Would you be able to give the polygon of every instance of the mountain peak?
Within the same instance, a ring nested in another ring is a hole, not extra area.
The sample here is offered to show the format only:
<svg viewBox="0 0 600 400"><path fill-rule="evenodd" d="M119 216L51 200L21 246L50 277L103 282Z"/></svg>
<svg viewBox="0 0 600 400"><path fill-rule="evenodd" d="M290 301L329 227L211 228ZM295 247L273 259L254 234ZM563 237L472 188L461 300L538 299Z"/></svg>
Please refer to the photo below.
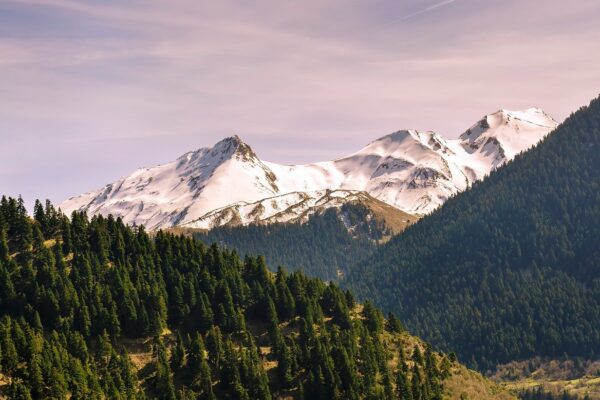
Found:
<svg viewBox="0 0 600 400"><path fill-rule="evenodd" d="M515 110L503 109L499 110L495 113L487 115L483 118L490 120L496 119L502 123L506 123L515 120L525 123L551 128L554 128L558 125L557 122L542 109L537 107L531 107L523 110Z"/></svg>
<svg viewBox="0 0 600 400"><path fill-rule="evenodd" d="M515 110L501 109L491 114L485 115L481 120L459 136L460 143L465 150L471 154L479 152L481 156L494 159L493 166L497 167L520 152L526 150L544 138L548 133L556 128L558 123L540 108L533 107L523 110Z"/></svg>
<svg viewBox="0 0 600 400"><path fill-rule="evenodd" d="M554 129L558 124L556 121L540 108L534 107L522 110L517 110L501 109L493 113L485 115L480 121L472 126L466 131L460 135L460 139L464 140L470 138L475 132L477 137L486 131L492 131L499 126L506 125L512 122L519 124L525 124Z"/></svg>
<svg viewBox="0 0 600 400"><path fill-rule="evenodd" d="M387 141L394 142L400 142L405 140L410 137L414 136L413 131L406 129L402 129L404 130L399 130L389 134L383 136L371 142L371 143Z"/></svg>
<svg viewBox="0 0 600 400"><path fill-rule="evenodd" d="M243 140L236 134L234 134L234 135L226 137L220 141L215 145L217 145L221 143L229 143L234 145L237 146L245 144Z"/></svg>
<svg viewBox="0 0 600 400"><path fill-rule="evenodd" d="M210 147L203 147L197 150L186 153L179 157L180 164L192 162L198 160L202 160L206 161L206 157L222 162L230 159L235 158L241 161L249 161L258 159L251 147L247 144L237 135L233 135L222 139Z"/></svg>
<svg viewBox="0 0 600 400"><path fill-rule="evenodd" d="M212 150L217 151L221 153L226 153L233 154L245 147L250 148L237 134L225 138L221 140L212 146Z"/></svg>
<svg viewBox="0 0 600 400"><path fill-rule="evenodd" d="M399 130L381 137L371 142L370 144L379 143L400 143L408 140L420 142L428 141L432 137L439 137L435 132L431 131L421 131L413 129L402 129L404 130Z"/></svg>
<svg viewBox="0 0 600 400"><path fill-rule="evenodd" d="M243 140L236 134L222 140L213 146L213 149L223 149L222 152L227 154L234 155L239 159L245 161L256 160L258 158L250 146L243 141Z"/></svg>
<svg viewBox="0 0 600 400"><path fill-rule="evenodd" d="M301 198L304 194L328 190L365 191L376 198L406 212L424 214L433 210L451 196L522 151L537 143L557 124L540 109L532 108L523 111L502 110L486 116L457 139L446 139L431 131L400 130L377 139L355 153L337 160L301 165L283 165L260 160L249 145L237 135L228 136L210 146L186 153L173 162L152 168L138 170L125 178L105 187L71 199L61 204L62 211L84 210L91 214L111 214L121 216L126 223L142 224L152 229L177 225L198 219L215 211L215 225L227 222L226 214L232 205L255 204L256 212L239 215L243 224L254 220L257 215L279 215L283 212L305 213L310 202L290 200L298 193Z"/></svg>

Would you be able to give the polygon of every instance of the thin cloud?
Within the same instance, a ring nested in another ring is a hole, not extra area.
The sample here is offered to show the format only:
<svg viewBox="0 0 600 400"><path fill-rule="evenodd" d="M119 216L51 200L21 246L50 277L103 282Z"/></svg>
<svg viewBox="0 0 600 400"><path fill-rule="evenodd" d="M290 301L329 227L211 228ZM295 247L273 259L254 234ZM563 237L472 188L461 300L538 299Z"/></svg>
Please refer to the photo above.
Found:
<svg viewBox="0 0 600 400"><path fill-rule="evenodd" d="M432 11L437 9L451 4L456 2L458 0L446 0L441 2L412 13L401 18L400 21L405 21L407 20L415 17Z"/></svg>

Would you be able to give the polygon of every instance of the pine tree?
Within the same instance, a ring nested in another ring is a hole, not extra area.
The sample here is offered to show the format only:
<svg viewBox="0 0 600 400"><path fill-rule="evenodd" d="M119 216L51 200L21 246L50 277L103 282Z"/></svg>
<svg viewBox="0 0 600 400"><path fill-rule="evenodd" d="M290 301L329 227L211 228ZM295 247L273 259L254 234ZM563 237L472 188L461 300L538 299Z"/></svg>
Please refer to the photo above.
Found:
<svg viewBox="0 0 600 400"><path fill-rule="evenodd" d="M365 320L365 324L370 331L374 333L379 333L383 328L383 318L379 310L376 309L370 301L366 301L362 313Z"/></svg>
<svg viewBox="0 0 600 400"><path fill-rule="evenodd" d="M40 356L36 353L30 361L28 365L28 374L27 379L29 388L33 397L38 398L42 398L45 388L45 384L43 376L42 371Z"/></svg>
<svg viewBox="0 0 600 400"><path fill-rule="evenodd" d="M187 361L185 348L183 342L180 332L177 332L175 344L171 352L171 366L172 370L176 371L184 367Z"/></svg>
<svg viewBox="0 0 600 400"><path fill-rule="evenodd" d="M39 200L36 200L34 204L34 219L39 225L43 232L46 233L47 231L47 221L45 212L44 208Z"/></svg>
<svg viewBox="0 0 600 400"><path fill-rule="evenodd" d="M73 245L71 231L71 225L67 217L62 217L60 224L60 229L62 240L62 249L64 254L70 254L73 250Z"/></svg>
<svg viewBox="0 0 600 400"><path fill-rule="evenodd" d="M200 297L197 305L197 309L194 318L197 324L197 328L204 334L213 324L213 312L211 308L210 303L205 292Z"/></svg>
<svg viewBox="0 0 600 400"><path fill-rule="evenodd" d="M0 266L7 263L9 259L9 251L7 239L6 231L0 224Z"/></svg>
<svg viewBox="0 0 600 400"><path fill-rule="evenodd" d="M412 400L425 400L422 389L422 377L420 369L416 361L412 370L411 384Z"/></svg>
<svg viewBox="0 0 600 400"><path fill-rule="evenodd" d="M10 390L10 398L14 400L32 400L30 392L26 386L19 380L13 379L11 383Z"/></svg>
<svg viewBox="0 0 600 400"><path fill-rule="evenodd" d="M398 333L405 331L405 329L401 322L393 313L389 313L388 316L386 323L386 329L391 332Z"/></svg>
<svg viewBox="0 0 600 400"><path fill-rule="evenodd" d="M14 225L15 229L15 236L24 244L31 243L31 230L32 226L29 221L26 208L24 204L24 201L20 195L17 200L16 211L16 220ZM21 246L22 249L27 246Z"/></svg>
<svg viewBox="0 0 600 400"><path fill-rule="evenodd" d="M208 352L211 366L216 370L219 371L220 369L221 362L224 356L223 343L223 338L220 330L218 326L213 326L209 331L206 338L206 348Z"/></svg>
<svg viewBox="0 0 600 400"><path fill-rule="evenodd" d="M166 350L162 341L159 339L156 345L156 352L157 362L155 381L155 390L161 400L177 400L173 379L167 356Z"/></svg>
<svg viewBox="0 0 600 400"><path fill-rule="evenodd" d="M206 354L204 343L201 336L197 333L190 344L189 351L188 369L192 377L192 387L201 392L204 399L212 399L214 396L212 388L212 377L211 371L206 359L205 352Z"/></svg>
<svg viewBox="0 0 600 400"><path fill-rule="evenodd" d="M394 397L394 392L392 384L392 378L389 371L385 368L382 373L383 375L383 394L384 398L388 400L392 400Z"/></svg>
<svg viewBox="0 0 600 400"><path fill-rule="evenodd" d="M286 275L284 271L281 267L278 267L276 276L277 300L277 313L285 320L290 319L295 313L295 301L286 281Z"/></svg>
<svg viewBox="0 0 600 400"><path fill-rule="evenodd" d="M0 344L2 349L2 369L5 373L12 374L16 370L19 360L18 353L9 330L11 321L8 319L6 319L7 324L1 327L2 329L2 335Z"/></svg>
<svg viewBox="0 0 600 400"><path fill-rule="evenodd" d="M277 369L278 377L281 388L288 388L291 386L293 378L293 372L292 370L293 362L292 358L293 356L288 346L285 342L285 340L280 340L279 347L276 349L277 353L277 362L278 360Z"/></svg>
<svg viewBox="0 0 600 400"><path fill-rule="evenodd" d="M396 377L396 398L399 400L413 400L411 387L406 373L407 367L403 362L403 365L399 365L397 370Z"/></svg>
<svg viewBox="0 0 600 400"><path fill-rule="evenodd" d="M68 390L67 383L64 375L62 371L59 371L59 367L51 367L48 379L49 386L48 391L48 398L54 398L59 399L66 398Z"/></svg>

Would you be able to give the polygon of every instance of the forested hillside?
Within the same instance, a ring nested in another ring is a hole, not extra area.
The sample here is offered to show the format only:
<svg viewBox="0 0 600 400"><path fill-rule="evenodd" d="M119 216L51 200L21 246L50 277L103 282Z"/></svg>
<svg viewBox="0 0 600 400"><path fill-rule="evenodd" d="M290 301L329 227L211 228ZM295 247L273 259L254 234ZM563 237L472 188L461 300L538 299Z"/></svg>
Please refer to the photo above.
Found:
<svg viewBox="0 0 600 400"><path fill-rule="evenodd" d="M410 330L444 349L455 350L461 359L485 370L499 363L535 356L561 356L565 354L593 359L600 356L600 99L596 99L570 117L539 145L493 173L483 182L474 184L470 190L451 199L438 210L390 241L373 256L356 264L347 277L345 285L354 289L363 298L371 298L384 309L395 312L404 320Z"/></svg>
<svg viewBox="0 0 600 400"><path fill-rule="evenodd" d="M74 212L71 221L49 204L36 203L33 219L28 216L21 200L3 198L0 204L0 398L23 399L257 399L287 398L302 399L422 399L458 398L473 389L481 398L503 399L511 397L480 376L463 368L454 357L435 352L430 346L406 333L400 321L391 314L387 319L367 301L363 306L356 304L351 293L299 273L269 272L262 257L239 259L235 252L208 247L191 238L158 232L153 238L141 228L129 228L119 220L99 216L89 220L85 214Z"/></svg>
<svg viewBox="0 0 600 400"><path fill-rule="evenodd" d="M364 258L373 252L380 241L391 234L391 230L382 219L374 217L372 211L365 205L347 203L339 209L333 208L311 216L306 223L278 223L263 225L256 224L234 227L222 226L206 232L198 232L193 235L208 244L216 243L236 250L239 254L264 255L269 266L283 266L290 270L299 270L309 275L327 280L337 280L358 259ZM390 217L398 220L411 217L398 211ZM406 224L396 224L403 228Z"/></svg>

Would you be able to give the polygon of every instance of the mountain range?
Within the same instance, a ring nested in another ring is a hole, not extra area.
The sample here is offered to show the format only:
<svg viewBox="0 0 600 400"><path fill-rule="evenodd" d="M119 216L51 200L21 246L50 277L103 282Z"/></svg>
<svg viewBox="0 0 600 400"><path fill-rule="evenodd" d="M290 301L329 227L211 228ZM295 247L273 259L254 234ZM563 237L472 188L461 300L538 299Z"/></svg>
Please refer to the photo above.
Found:
<svg viewBox="0 0 600 400"><path fill-rule="evenodd" d="M261 223L306 221L310 215L351 202L384 203L408 214L405 219L430 213L452 196L464 190L542 139L557 126L557 122L540 109L531 108L523 111L501 110L485 116L455 139L446 139L432 131L401 130L375 140L357 152L335 160L302 165L283 165L261 160L252 149L237 136L228 137L212 146L189 152L169 163L150 168L142 168L100 189L71 198L58 205L63 212L84 211L92 215L98 214L120 216L126 224L144 225L150 229L177 227L208 229L224 225L234 226Z"/></svg>
<svg viewBox="0 0 600 400"><path fill-rule="evenodd" d="M440 207L390 238L385 236L386 224L372 223L366 208L347 206L339 211L359 218L333 217L334 210L312 216L304 224L277 224L230 227L225 226L193 234L206 243L217 243L243 254L263 254L269 263L333 281L401 317L408 329L432 342L437 348L455 351L461 360L500 381L508 381L511 388L543 387L557 392L565 389L574 397L538 392L520 396L525 399L578 398L600 399L600 389L597 385L600 326L599 228L600 98L570 117L533 148L493 171L486 179L476 182L467 190L451 198ZM352 232L347 232L340 221L354 220ZM375 243L367 238L384 239ZM366 221L362 226L355 221Z"/></svg>
<svg viewBox="0 0 600 400"><path fill-rule="evenodd" d="M565 354L595 361L600 350L600 97L565 120L554 132L538 145L497 170L486 179L446 202L443 206L397 235L376 251L349 267L343 284L364 298L369 298L385 310L397 313L411 330L440 347L456 351L460 358L481 369L492 369L499 364L538 356L564 359Z"/></svg>
<svg viewBox="0 0 600 400"><path fill-rule="evenodd" d="M280 398L393 398L431 400L441 398L510 398L512 394L462 367L457 360L500 380L525 379L509 388L531 387L527 373L559 361L587 374L600 354L599 195L600 98L570 116L560 126L540 109L490 113L455 139L444 139L432 132L402 130L375 140L353 155L329 162L288 166L262 161L237 135L209 147L185 154L172 163L140 170L100 190L73 198L60 205L71 219L50 204L35 203L33 218L28 216L22 199L2 198L0 206L0 303L5 311L0 320L0 391L14 398L79 397L121 392L132 398L158 395L170 399L193 397ZM264 257L254 257L264 250L271 260L311 264L304 270L341 286L278 267L276 275L268 272ZM555 398L541 390L518 394L523 398ZM447 353L439 353L426 343L406 334L405 327ZM218 242L210 246L177 233L190 230L205 242ZM149 234L126 224L168 229ZM584 376L590 387L576 393L593 394L594 376ZM62 362L49 356L60 353Z"/></svg>

